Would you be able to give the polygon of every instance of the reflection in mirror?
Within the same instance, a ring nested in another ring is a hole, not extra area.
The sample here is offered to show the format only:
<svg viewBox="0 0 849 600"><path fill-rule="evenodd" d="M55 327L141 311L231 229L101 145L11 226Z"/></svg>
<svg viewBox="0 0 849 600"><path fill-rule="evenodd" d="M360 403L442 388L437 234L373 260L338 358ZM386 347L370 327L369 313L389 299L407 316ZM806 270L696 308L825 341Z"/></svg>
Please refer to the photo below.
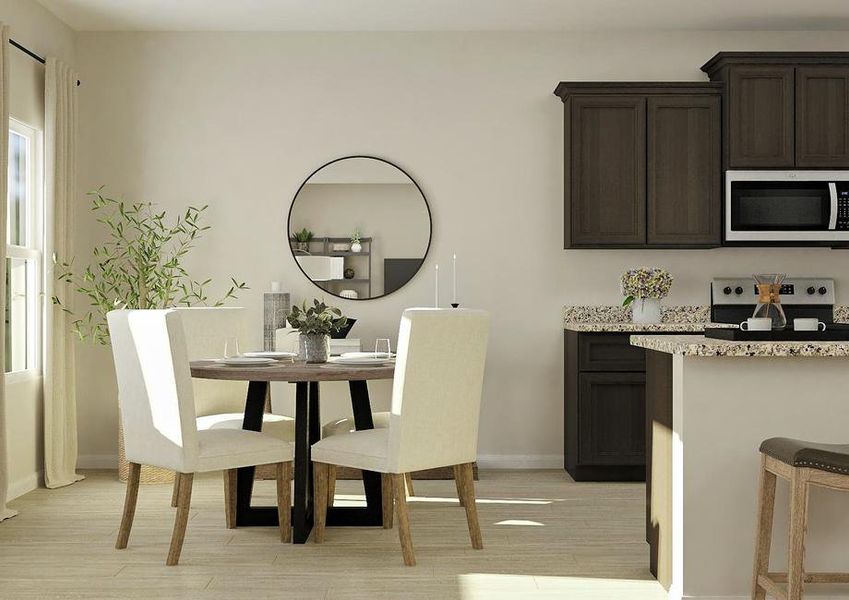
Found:
<svg viewBox="0 0 849 600"><path fill-rule="evenodd" d="M427 253L431 237L431 216L425 197L416 182L400 168L385 160L372 157L356 156L334 160L315 171L302 185L295 196L289 214L288 230L291 250L301 270L318 286L336 296L353 299L377 298L393 292L407 283L418 271Z"/></svg>

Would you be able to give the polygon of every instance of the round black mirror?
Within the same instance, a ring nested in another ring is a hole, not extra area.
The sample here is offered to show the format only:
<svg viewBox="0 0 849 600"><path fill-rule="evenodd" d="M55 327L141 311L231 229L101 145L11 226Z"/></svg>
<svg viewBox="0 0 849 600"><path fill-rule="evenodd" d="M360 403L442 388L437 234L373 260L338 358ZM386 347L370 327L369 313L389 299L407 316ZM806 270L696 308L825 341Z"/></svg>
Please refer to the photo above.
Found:
<svg viewBox="0 0 849 600"><path fill-rule="evenodd" d="M406 171L386 160L369 156L350 156L333 160L315 170L299 187L289 211L288 230L291 251L302 272L315 284L326 292L342 298L362 300L382 297L399 289L416 275L426 256L431 242L432 224L429 206L420 187Z"/></svg>

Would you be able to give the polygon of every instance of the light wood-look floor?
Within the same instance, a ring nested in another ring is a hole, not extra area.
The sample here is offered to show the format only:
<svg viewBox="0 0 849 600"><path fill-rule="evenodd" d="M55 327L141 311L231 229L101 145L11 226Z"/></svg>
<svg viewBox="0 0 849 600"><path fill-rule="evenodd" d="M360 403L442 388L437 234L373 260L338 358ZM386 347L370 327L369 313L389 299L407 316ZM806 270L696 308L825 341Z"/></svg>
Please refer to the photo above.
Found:
<svg viewBox="0 0 849 600"><path fill-rule="evenodd" d="M427 599L496 600L504 598L606 600L617 598L660 600L666 595L648 571L648 549L644 539L644 487L639 484L574 484L560 471L482 471L476 487L484 550L472 550L463 509L459 506L453 481L415 481L416 497L410 500L411 529L418 567L404 567L396 531L379 528L328 528L324 545L282 545L277 528L226 529L221 474L196 476L189 523L179 567L164 566L173 522L170 485L142 486L127 550L114 550L125 488L111 472L88 472L86 481L58 490L39 489L10 503L21 514L0 524L0 599L61 598L179 598L232 600L269 598L302 599ZM362 503L362 486L356 481L338 481L335 505ZM276 496L274 481L257 482L256 503L271 504Z"/></svg>

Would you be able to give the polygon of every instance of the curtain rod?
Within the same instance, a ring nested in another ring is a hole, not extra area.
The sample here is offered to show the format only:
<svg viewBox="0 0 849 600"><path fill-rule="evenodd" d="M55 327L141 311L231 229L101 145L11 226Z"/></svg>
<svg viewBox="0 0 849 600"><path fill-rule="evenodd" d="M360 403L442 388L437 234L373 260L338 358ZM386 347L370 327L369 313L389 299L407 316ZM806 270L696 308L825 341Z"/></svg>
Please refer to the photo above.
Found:
<svg viewBox="0 0 849 600"><path fill-rule="evenodd" d="M46 60L32 51L25 47L19 43L12 39L9 39L9 44L26 54L35 60L42 64L46 64ZM80 80L77 80L76 85L80 87L81 83Z"/></svg>

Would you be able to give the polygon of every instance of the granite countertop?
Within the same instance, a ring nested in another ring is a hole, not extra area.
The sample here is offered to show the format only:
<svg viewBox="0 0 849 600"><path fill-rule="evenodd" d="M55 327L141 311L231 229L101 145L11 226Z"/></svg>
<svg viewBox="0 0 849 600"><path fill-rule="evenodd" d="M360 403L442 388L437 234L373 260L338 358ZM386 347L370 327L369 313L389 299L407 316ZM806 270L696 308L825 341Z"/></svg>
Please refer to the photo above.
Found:
<svg viewBox="0 0 849 600"><path fill-rule="evenodd" d="M716 324L710 322L710 310L708 306L683 305L679 306L662 306L662 322L655 324L634 323L631 319L631 309L619 306L563 306L564 329L581 332L620 332L624 333L647 332L702 332L706 326L727 327L734 327L734 325Z"/></svg>
<svg viewBox="0 0 849 600"><path fill-rule="evenodd" d="M849 342L790 342L786 341L752 342L738 342L708 338L698 335L634 335L629 339L632 345L665 353L699 357L849 357Z"/></svg>

